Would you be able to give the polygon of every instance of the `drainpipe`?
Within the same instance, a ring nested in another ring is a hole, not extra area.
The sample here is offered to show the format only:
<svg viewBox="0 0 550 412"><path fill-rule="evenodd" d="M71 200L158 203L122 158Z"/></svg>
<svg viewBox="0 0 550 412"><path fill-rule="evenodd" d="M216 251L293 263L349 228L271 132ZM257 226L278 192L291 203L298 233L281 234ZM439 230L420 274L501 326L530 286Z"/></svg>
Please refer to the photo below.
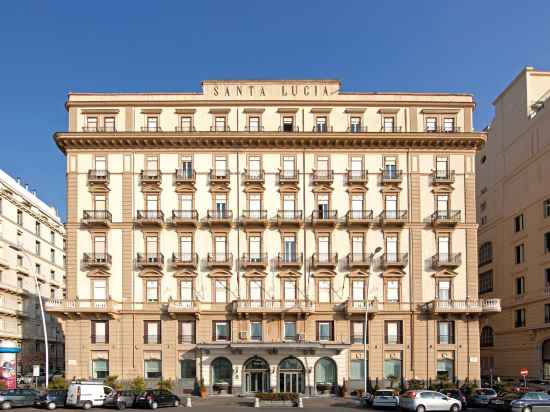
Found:
<svg viewBox="0 0 550 412"><path fill-rule="evenodd" d="M410 311L410 355L412 378L415 378L415 368L414 345L414 333L415 303L414 301L415 297L413 293L414 283L414 275L412 269L412 263L415 257L414 254L414 248L411 247L413 239L410 225L409 228L409 280L409 301L411 306ZM412 215L411 170L410 171L411 163L411 159L410 148L407 151L407 180L409 219L411 220Z"/></svg>

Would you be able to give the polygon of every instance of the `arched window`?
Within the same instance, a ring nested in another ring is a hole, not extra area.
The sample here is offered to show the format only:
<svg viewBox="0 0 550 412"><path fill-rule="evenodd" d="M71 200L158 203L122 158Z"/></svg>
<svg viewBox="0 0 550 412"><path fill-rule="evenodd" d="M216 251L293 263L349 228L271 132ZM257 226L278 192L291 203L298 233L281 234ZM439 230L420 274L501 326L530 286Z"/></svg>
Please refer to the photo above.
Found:
<svg viewBox="0 0 550 412"><path fill-rule="evenodd" d="M488 326L486 326L482 328L480 338L480 346L483 347L490 347L494 345L494 333L492 328Z"/></svg>
<svg viewBox="0 0 550 412"><path fill-rule="evenodd" d="M232 381L232 365L230 361L226 358L216 358L212 363L212 376L213 380L212 382L214 385L219 384L226 384L231 385Z"/></svg>
<svg viewBox="0 0 550 412"><path fill-rule="evenodd" d="M331 359L326 357L318 360L315 366L315 381L316 385L328 385L332 386L336 385L337 381L337 371L335 362Z"/></svg>

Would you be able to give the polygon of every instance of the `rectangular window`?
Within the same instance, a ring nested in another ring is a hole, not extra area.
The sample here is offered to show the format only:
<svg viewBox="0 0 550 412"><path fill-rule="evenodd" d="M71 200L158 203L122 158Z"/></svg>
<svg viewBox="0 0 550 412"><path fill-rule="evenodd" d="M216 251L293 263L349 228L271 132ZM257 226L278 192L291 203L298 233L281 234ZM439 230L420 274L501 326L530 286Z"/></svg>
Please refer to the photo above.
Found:
<svg viewBox="0 0 550 412"><path fill-rule="evenodd" d="M40 222L36 222L35 225L35 233L37 236L41 236L41 226Z"/></svg>
<svg viewBox="0 0 550 412"><path fill-rule="evenodd" d="M50 243L54 245L55 245L55 233L54 231L50 231Z"/></svg>
<svg viewBox="0 0 550 412"><path fill-rule="evenodd" d="M295 176L296 172L296 158L293 156L283 156L282 161L282 169L283 175L284 177L288 177L290 178Z"/></svg>
<svg viewBox="0 0 550 412"><path fill-rule="evenodd" d="M386 295L387 301L392 302L398 302L399 300L399 281L397 280L388 280L386 285L387 291L386 289L387 294Z"/></svg>
<svg viewBox="0 0 550 412"><path fill-rule="evenodd" d="M215 119L215 131L226 131L226 118L223 116L216 116Z"/></svg>
<svg viewBox="0 0 550 412"><path fill-rule="evenodd" d="M436 132L437 130L437 118L435 117L427 117L425 121L426 125L426 132Z"/></svg>
<svg viewBox="0 0 550 412"><path fill-rule="evenodd" d="M364 327L365 325L364 321L352 321L351 324L351 343L357 344L361 344L364 343L365 335L364 333L365 329Z"/></svg>
<svg viewBox="0 0 550 412"><path fill-rule="evenodd" d="M23 212L20 210L18 210L17 213L17 223L19 226L23 226Z"/></svg>
<svg viewBox="0 0 550 412"><path fill-rule="evenodd" d="M352 301L357 302L364 302L365 298L365 281L362 279L356 279L352 280Z"/></svg>
<svg viewBox="0 0 550 412"><path fill-rule="evenodd" d="M153 321L146 320L144 323L144 344L161 344L161 321Z"/></svg>
<svg viewBox="0 0 550 412"><path fill-rule="evenodd" d="M550 217L550 199L546 199L543 203L543 214L544 218L546 218Z"/></svg>
<svg viewBox="0 0 550 412"><path fill-rule="evenodd" d="M38 256L42 255L41 254L41 245L40 241L35 241L35 254Z"/></svg>
<svg viewBox="0 0 550 412"><path fill-rule="evenodd" d="M159 300L159 287L158 280L154 279L152 280L146 280L146 299L147 303L157 303Z"/></svg>
<svg viewBox="0 0 550 412"><path fill-rule="evenodd" d="M262 197L260 193L249 193L248 197L249 209L250 217L253 218L257 218L255 219L261 218L262 201Z"/></svg>
<svg viewBox="0 0 550 412"><path fill-rule="evenodd" d="M96 172L99 176L106 176L107 164L107 160L105 156L95 156L94 161L94 165Z"/></svg>
<svg viewBox="0 0 550 412"><path fill-rule="evenodd" d="M545 283L547 286L550 285L550 268L545 268Z"/></svg>
<svg viewBox="0 0 550 412"><path fill-rule="evenodd" d="M113 117L105 117L104 120L104 131L107 132L114 132L115 130L115 118Z"/></svg>
<svg viewBox="0 0 550 412"><path fill-rule="evenodd" d="M515 262L516 264L520 264L524 262L525 258L524 252L525 254L524 245L525 244L520 244L515 247Z"/></svg>
<svg viewBox="0 0 550 412"><path fill-rule="evenodd" d="M251 302L255 302L257 306L259 306L262 300L262 281L258 279L251 279L249 282L249 297L251 301Z"/></svg>
<svg viewBox="0 0 550 412"><path fill-rule="evenodd" d="M363 381L365 376L365 361L362 359L354 359L350 361L350 379L353 380L359 380Z"/></svg>
<svg viewBox="0 0 550 412"><path fill-rule="evenodd" d="M24 267L23 261L23 257L20 255L18 255L17 258L17 266L20 267Z"/></svg>
<svg viewBox="0 0 550 412"><path fill-rule="evenodd" d="M213 321L213 327L214 335L213 337L215 341L226 341L230 340L230 326L228 321Z"/></svg>
<svg viewBox="0 0 550 412"><path fill-rule="evenodd" d="M514 327L518 328L520 327L524 327L526 324L525 313L525 309L518 309L514 311Z"/></svg>
<svg viewBox="0 0 550 412"><path fill-rule="evenodd" d="M383 131L386 132L394 132L395 130L395 124L394 126L395 121L394 117L384 117L383 120Z"/></svg>
<svg viewBox="0 0 550 412"><path fill-rule="evenodd" d="M331 321L318 321L317 323L318 335L318 341L332 341L333 339L333 322Z"/></svg>
<svg viewBox="0 0 550 412"><path fill-rule="evenodd" d="M323 235L318 237L318 258L319 262L330 262L330 237L328 236Z"/></svg>
<svg viewBox="0 0 550 412"><path fill-rule="evenodd" d="M195 343L195 323L192 321L179 321L179 344L186 343Z"/></svg>
<svg viewBox="0 0 550 412"><path fill-rule="evenodd" d="M521 277L516 278L515 283L515 287L516 295L519 296L523 295L525 292L525 279L523 276Z"/></svg>
<svg viewBox="0 0 550 412"><path fill-rule="evenodd" d="M108 360L106 359L93 359L92 362L92 375L94 379L104 379L108 377L109 375L109 369Z"/></svg>
<svg viewBox="0 0 550 412"><path fill-rule="evenodd" d="M216 236L215 239L215 261L220 262L225 262L227 259L227 240L226 236Z"/></svg>
<svg viewBox="0 0 550 412"><path fill-rule="evenodd" d="M331 300L331 281L328 279L320 279L318 282L318 297L319 303L329 303Z"/></svg>
<svg viewBox="0 0 550 412"><path fill-rule="evenodd" d="M297 336L296 335L296 322L294 321L285 321L284 324L284 339L286 340L295 341Z"/></svg>
<svg viewBox="0 0 550 412"><path fill-rule="evenodd" d="M250 322L250 339L253 341L261 341L262 339L262 322L260 321L254 321Z"/></svg>
<svg viewBox="0 0 550 412"><path fill-rule="evenodd" d="M365 255L365 247L364 234L356 234L358 235L353 235L351 240L352 244L352 252L351 256L353 262L359 262L364 261Z"/></svg>
<svg viewBox="0 0 550 412"><path fill-rule="evenodd" d="M455 119L453 118L444 118L443 123L443 131L446 132L455 132Z"/></svg>
<svg viewBox="0 0 550 412"><path fill-rule="evenodd" d="M449 301L451 297L451 284L450 280L444 279L442 279L437 282L437 299L441 301Z"/></svg>
<svg viewBox="0 0 550 412"><path fill-rule="evenodd" d="M545 304L544 307L544 323L550 323L550 304Z"/></svg>
<svg viewBox="0 0 550 412"><path fill-rule="evenodd" d="M98 124L98 120L97 117L92 116L88 116L86 119L86 130L89 131L93 132L97 131Z"/></svg>
<svg viewBox="0 0 550 412"><path fill-rule="evenodd" d="M41 273L41 265L39 264L35 264L35 273L38 275L42 274Z"/></svg>
<svg viewBox="0 0 550 412"><path fill-rule="evenodd" d="M448 157L437 157L436 160L436 177L442 178L446 178L449 177L449 161Z"/></svg>
<svg viewBox="0 0 550 412"><path fill-rule="evenodd" d="M193 237L189 235L185 235L180 237L180 257L183 263L184 262L192 262L193 260Z"/></svg>
<svg viewBox="0 0 550 412"><path fill-rule="evenodd" d="M385 344L402 344L402 321L385 321Z"/></svg>
<svg viewBox="0 0 550 412"><path fill-rule="evenodd" d="M292 234L288 234L290 235L285 235L283 240L284 244L284 252L282 258L284 262L295 262L297 259L296 236Z"/></svg>
<svg viewBox="0 0 550 412"><path fill-rule="evenodd" d="M438 321L438 344L455 344L454 331L454 321Z"/></svg>
<svg viewBox="0 0 550 412"><path fill-rule="evenodd" d="M436 201L437 213L438 217L442 219L446 219L449 218L449 195L446 194L442 195L441 194L436 196Z"/></svg>
<svg viewBox="0 0 550 412"><path fill-rule="evenodd" d="M296 299L296 281L294 280L285 280L284 283L284 299L286 304L294 304L294 303Z"/></svg>
<svg viewBox="0 0 550 412"><path fill-rule="evenodd" d="M316 118L316 122L315 131L318 132L323 133L327 131L327 118L323 116L319 116Z"/></svg>
<svg viewBox="0 0 550 412"><path fill-rule="evenodd" d="M191 279L182 279L180 282L180 300L184 302L192 302L193 300L193 280Z"/></svg>
<svg viewBox="0 0 550 412"><path fill-rule="evenodd" d="M148 359L144 361L144 375L145 379L158 379L162 378L162 361L159 359Z"/></svg>
<svg viewBox="0 0 550 412"><path fill-rule="evenodd" d="M260 117L256 116L250 116L248 120L248 130L251 132L259 132L260 130Z"/></svg>
<svg viewBox="0 0 550 412"><path fill-rule="evenodd" d="M54 265L56 260L55 257L55 251L54 249L50 249L50 259L51 263L54 263Z"/></svg>
<svg viewBox="0 0 550 412"><path fill-rule="evenodd" d="M546 232L544 235L544 252L546 253L550 252L550 232Z"/></svg>
<svg viewBox="0 0 550 412"><path fill-rule="evenodd" d="M192 130L192 117L188 116L182 116L180 119L180 131L185 132L191 132Z"/></svg>
<svg viewBox="0 0 550 412"><path fill-rule="evenodd" d="M148 116L147 119L147 131L154 132L158 131L159 129L159 120L157 116Z"/></svg>
<svg viewBox="0 0 550 412"><path fill-rule="evenodd" d="M182 176L190 180L193 176L193 160L192 156L182 156L180 162L180 169Z"/></svg>
<svg viewBox="0 0 550 412"><path fill-rule="evenodd" d="M91 325L92 327L92 332L91 343L96 344L104 344L109 343L108 325L108 321L92 321Z"/></svg>
<svg viewBox="0 0 550 412"><path fill-rule="evenodd" d="M283 132L293 132L294 130L294 117L290 116L284 116L283 119L283 124L282 128Z"/></svg>
<svg viewBox="0 0 550 412"><path fill-rule="evenodd" d="M523 214L519 214L521 215L515 216L514 221L514 230L516 233L522 231L524 228L524 221Z"/></svg>
<svg viewBox="0 0 550 412"><path fill-rule="evenodd" d="M226 303L227 301L227 280L225 279L215 279L214 281L215 293L215 302L218 303Z"/></svg>
<svg viewBox="0 0 550 412"><path fill-rule="evenodd" d="M386 246L386 252L385 250L386 260L389 262L397 262L399 258L398 253L398 239L397 235L387 235L385 240Z"/></svg>
<svg viewBox="0 0 550 412"><path fill-rule="evenodd" d="M361 132L361 117L355 117L355 116L350 118L350 132L354 133L358 133Z"/></svg>

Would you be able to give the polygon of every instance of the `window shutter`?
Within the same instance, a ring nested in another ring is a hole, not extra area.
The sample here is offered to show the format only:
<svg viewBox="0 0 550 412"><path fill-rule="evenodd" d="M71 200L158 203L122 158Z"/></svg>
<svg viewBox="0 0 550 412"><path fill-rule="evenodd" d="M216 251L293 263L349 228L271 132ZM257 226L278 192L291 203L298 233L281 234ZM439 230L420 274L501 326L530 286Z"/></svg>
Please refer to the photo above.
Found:
<svg viewBox="0 0 550 412"><path fill-rule="evenodd" d="M91 321L91 335L92 333L91 339L91 343L94 344L96 343L96 323L95 321Z"/></svg>
<svg viewBox="0 0 550 412"><path fill-rule="evenodd" d="M158 326L158 333L157 342L158 344L162 343L162 337L161 322L159 321L157 322Z"/></svg>
<svg viewBox="0 0 550 412"><path fill-rule="evenodd" d="M319 321L316 321L316 341L319 341Z"/></svg>
<svg viewBox="0 0 550 412"><path fill-rule="evenodd" d="M105 343L108 344L109 342L109 321L105 321Z"/></svg>
<svg viewBox="0 0 550 412"><path fill-rule="evenodd" d="M402 335L402 321L398 321L398 343L401 344L402 344L403 340Z"/></svg>
<svg viewBox="0 0 550 412"><path fill-rule="evenodd" d="M334 323L335 322L331 321L330 326L330 340L333 341L334 339Z"/></svg>
<svg viewBox="0 0 550 412"><path fill-rule="evenodd" d="M215 341L216 339L216 322L214 321L212 321L212 341Z"/></svg>

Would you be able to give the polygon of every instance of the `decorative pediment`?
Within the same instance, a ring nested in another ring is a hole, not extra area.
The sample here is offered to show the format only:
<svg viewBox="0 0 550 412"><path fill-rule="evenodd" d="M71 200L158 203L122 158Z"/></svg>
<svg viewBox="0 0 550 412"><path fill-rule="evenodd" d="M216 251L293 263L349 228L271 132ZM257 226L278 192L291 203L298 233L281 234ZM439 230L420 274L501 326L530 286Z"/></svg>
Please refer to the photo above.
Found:
<svg viewBox="0 0 550 412"><path fill-rule="evenodd" d="M248 278L263 278L267 276L267 273L263 271L253 270L252 270L245 272L243 275L243 277Z"/></svg>
<svg viewBox="0 0 550 412"><path fill-rule="evenodd" d="M175 192L179 194L183 194L192 193L196 192L196 188L191 184L192 185L177 185L175 189Z"/></svg>
<svg viewBox="0 0 550 412"><path fill-rule="evenodd" d="M153 183L142 183L142 192L147 193L161 193L162 191L162 187L161 189L160 185Z"/></svg>
<svg viewBox="0 0 550 412"><path fill-rule="evenodd" d="M380 276L384 278L390 278L403 277L405 274L406 273L402 270L398 268L390 268L382 272Z"/></svg>
<svg viewBox="0 0 550 412"><path fill-rule="evenodd" d="M336 272L332 270L326 269L319 269L312 273L312 277L319 278L334 277L336 274Z"/></svg>
<svg viewBox="0 0 550 412"><path fill-rule="evenodd" d="M92 193L108 193L110 190L107 184L94 184L89 186L89 192Z"/></svg>
<svg viewBox="0 0 550 412"><path fill-rule="evenodd" d="M441 194L452 193L454 189L452 186L448 185L436 185L438 186L433 186L432 191L432 193L437 194Z"/></svg>
<svg viewBox="0 0 550 412"><path fill-rule="evenodd" d="M244 187L243 191L246 193L260 193L264 191L264 187L260 184L256 183L252 184L250 184Z"/></svg>
<svg viewBox="0 0 550 412"><path fill-rule="evenodd" d="M98 270L93 270L87 273L87 276L96 278L99 277L110 277L111 275L111 273L107 271L100 269L96 269Z"/></svg>
<svg viewBox="0 0 550 412"><path fill-rule="evenodd" d="M367 188L366 184L364 185L356 185L350 186L346 189L348 193L352 194L357 193L363 194L367 192L368 189Z"/></svg>
<svg viewBox="0 0 550 412"><path fill-rule="evenodd" d="M435 278L451 278L456 276L457 274L456 272L446 269L444 269L434 273L433 274L432 276Z"/></svg>
<svg viewBox="0 0 550 412"><path fill-rule="evenodd" d="M216 269L209 272L208 276L211 277L215 278L224 277L230 277L232 276L231 272L226 270L220 269Z"/></svg>
<svg viewBox="0 0 550 412"><path fill-rule="evenodd" d="M302 275L299 271L291 270L286 270L282 271L279 271L278 273L278 277L285 278L298 278L302 276Z"/></svg>
<svg viewBox="0 0 550 412"><path fill-rule="evenodd" d="M330 193L334 190L331 186L327 185L321 185L314 187L312 190L312 192L317 193Z"/></svg>
<svg viewBox="0 0 550 412"><path fill-rule="evenodd" d="M163 273L160 271L152 269L147 269L140 271L139 275L140 277L149 278L159 278L163 276Z"/></svg>
<svg viewBox="0 0 550 412"><path fill-rule="evenodd" d="M281 185L278 190L280 194L281 193L286 193L290 192L295 193L299 192L299 189L295 186L297 185L283 184L285 185Z"/></svg>
<svg viewBox="0 0 550 412"><path fill-rule="evenodd" d="M381 193L386 194L391 194L393 193L398 194L401 190L400 186L390 185L388 186L383 186L380 190Z"/></svg>
<svg viewBox="0 0 550 412"><path fill-rule="evenodd" d="M350 272L347 276L351 278L365 278L369 276L369 273L366 271L359 269L358 270L354 270Z"/></svg>
<svg viewBox="0 0 550 412"><path fill-rule="evenodd" d="M176 272L174 272L173 277L178 278L180 278L197 277L197 274L198 275L196 271L185 269L184 269Z"/></svg>
<svg viewBox="0 0 550 412"><path fill-rule="evenodd" d="M210 191L212 193L216 193L223 192L228 193L230 190L228 186L226 185L220 184L218 183L214 184L214 182L211 186Z"/></svg>

